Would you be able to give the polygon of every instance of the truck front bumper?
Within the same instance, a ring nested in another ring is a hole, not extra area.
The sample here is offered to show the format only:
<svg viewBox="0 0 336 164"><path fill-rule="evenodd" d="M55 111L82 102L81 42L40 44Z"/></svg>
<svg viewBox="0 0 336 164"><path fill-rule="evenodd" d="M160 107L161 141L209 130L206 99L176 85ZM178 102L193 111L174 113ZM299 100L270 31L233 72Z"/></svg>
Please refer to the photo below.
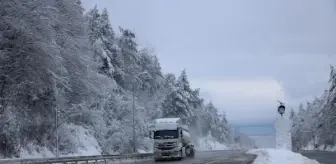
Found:
<svg viewBox="0 0 336 164"><path fill-rule="evenodd" d="M164 150L156 148L155 147L154 154L154 158L157 159L165 159L174 158L178 158L182 157L180 152L181 148L182 147L175 147L175 148L168 150Z"/></svg>

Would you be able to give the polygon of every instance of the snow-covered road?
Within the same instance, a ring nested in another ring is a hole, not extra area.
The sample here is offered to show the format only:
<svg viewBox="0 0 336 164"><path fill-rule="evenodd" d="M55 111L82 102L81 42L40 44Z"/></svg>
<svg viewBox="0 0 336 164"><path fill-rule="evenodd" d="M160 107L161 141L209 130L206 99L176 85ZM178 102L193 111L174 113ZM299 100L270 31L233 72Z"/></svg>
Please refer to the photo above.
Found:
<svg viewBox="0 0 336 164"><path fill-rule="evenodd" d="M246 164L249 162L252 164L335 164L336 158L336 152L313 151L295 152L290 151L283 149L254 149L248 151L226 150L210 151L206 151L198 152L194 159L190 159L188 158L181 161L170 161L156 162L156 164L210 164ZM146 159L148 160L136 161L137 162L131 161L114 161L114 164L132 163L143 164L154 164L155 162L151 159Z"/></svg>
<svg viewBox="0 0 336 164"><path fill-rule="evenodd" d="M335 164L336 162L336 152L319 151L304 151L300 152L302 155L307 157L311 159L314 159L321 163L326 164Z"/></svg>
<svg viewBox="0 0 336 164"><path fill-rule="evenodd" d="M254 150L249 150L247 153L255 154L258 155L253 164L320 164L320 163L313 159L310 159L301 155L301 154L290 151L286 149L252 149Z"/></svg>
<svg viewBox="0 0 336 164"><path fill-rule="evenodd" d="M244 164L247 162L243 162L247 160L252 157L251 156L247 156L244 152L245 151L237 150L220 150L216 151L206 151L198 152L193 159L187 158L181 161L172 161L154 162L153 160L140 162L137 162L137 164L150 164L154 163L171 164L218 164L224 162L227 164L231 164L228 162L236 162L235 164L240 164L239 162L237 163L237 161L241 161L241 164Z"/></svg>

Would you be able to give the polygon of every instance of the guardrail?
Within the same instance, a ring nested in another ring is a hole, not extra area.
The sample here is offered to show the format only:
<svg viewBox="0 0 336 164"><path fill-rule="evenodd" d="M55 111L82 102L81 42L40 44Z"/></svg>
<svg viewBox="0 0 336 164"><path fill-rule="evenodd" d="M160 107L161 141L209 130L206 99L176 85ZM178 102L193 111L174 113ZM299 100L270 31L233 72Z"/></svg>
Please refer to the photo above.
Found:
<svg viewBox="0 0 336 164"><path fill-rule="evenodd" d="M39 158L19 159L0 159L0 164L54 164L58 163L65 164L74 164L72 163L78 164L83 163L87 164L92 163L98 164L99 163L110 164L111 162L113 163L117 163L121 161L122 160L133 159L141 159L152 158L153 154L151 153L141 153L139 154L135 154L115 155L106 155L86 156L79 156L67 157L63 157L55 158L57 157L51 158Z"/></svg>

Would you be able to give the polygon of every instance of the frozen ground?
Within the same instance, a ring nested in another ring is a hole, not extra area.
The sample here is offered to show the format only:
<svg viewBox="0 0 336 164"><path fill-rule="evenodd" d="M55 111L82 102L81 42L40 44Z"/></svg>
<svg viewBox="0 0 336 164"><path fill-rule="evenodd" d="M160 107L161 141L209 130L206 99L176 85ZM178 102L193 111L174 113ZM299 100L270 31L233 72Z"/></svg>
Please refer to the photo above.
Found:
<svg viewBox="0 0 336 164"><path fill-rule="evenodd" d="M258 155L258 156L254 162L253 164L321 164L315 160L308 159L308 158L301 155L302 154L295 153L291 151L284 149L251 149L253 150L249 150L247 153L251 154L255 154Z"/></svg>

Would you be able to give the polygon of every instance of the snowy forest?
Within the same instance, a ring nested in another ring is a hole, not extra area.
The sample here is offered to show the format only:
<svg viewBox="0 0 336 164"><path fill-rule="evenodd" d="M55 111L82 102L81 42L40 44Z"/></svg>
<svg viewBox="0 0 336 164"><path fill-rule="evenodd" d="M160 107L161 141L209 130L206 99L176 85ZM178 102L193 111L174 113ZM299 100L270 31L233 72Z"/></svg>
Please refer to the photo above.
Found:
<svg viewBox="0 0 336 164"><path fill-rule="evenodd" d="M211 136L221 143L232 143L231 130L225 114L215 107L213 103L200 97L200 89L190 87L186 70L182 70L179 75L163 72L156 54L151 48L140 46L137 42L135 33L123 27L114 28L109 21L109 15L106 9L99 11L96 7L88 11L84 11L79 0L1 0L0 9L0 135L0 153L5 157L19 157L22 149L35 149L30 146L43 147L55 153L56 128L58 132L60 153L64 155L78 152L84 142L80 135L93 136L100 148L101 154L124 153L132 152L132 110L134 105L134 111L136 131L136 147L146 151L151 149L150 141L148 137L150 125L153 119L161 117L180 117L185 118L195 137L203 137ZM333 85L323 98L318 98L306 109L302 109L294 119L302 119L295 125L308 130L317 129L316 133L308 132L312 135L317 134L320 138L319 143L330 144L335 135L330 133L335 128L332 123L335 115L333 103L335 101ZM302 141L298 142L302 145L311 140L306 133L302 134L295 133L297 137L304 136ZM315 120L323 123L321 128L310 128L317 125L310 120ZM315 112L312 117L306 110ZM326 103L322 105L321 99L325 99ZM336 77L333 70L331 78ZM336 83L336 79L332 79L332 84ZM54 122L58 116L58 123Z"/></svg>
<svg viewBox="0 0 336 164"><path fill-rule="evenodd" d="M292 142L294 150L307 149L311 149L328 150L334 149L336 144L336 80L336 72L335 67L331 66L329 81L329 88L320 96L314 98L314 100L305 104L300 104L297 111L291 110L290 117L293 121L292 134Z"/></svg>

